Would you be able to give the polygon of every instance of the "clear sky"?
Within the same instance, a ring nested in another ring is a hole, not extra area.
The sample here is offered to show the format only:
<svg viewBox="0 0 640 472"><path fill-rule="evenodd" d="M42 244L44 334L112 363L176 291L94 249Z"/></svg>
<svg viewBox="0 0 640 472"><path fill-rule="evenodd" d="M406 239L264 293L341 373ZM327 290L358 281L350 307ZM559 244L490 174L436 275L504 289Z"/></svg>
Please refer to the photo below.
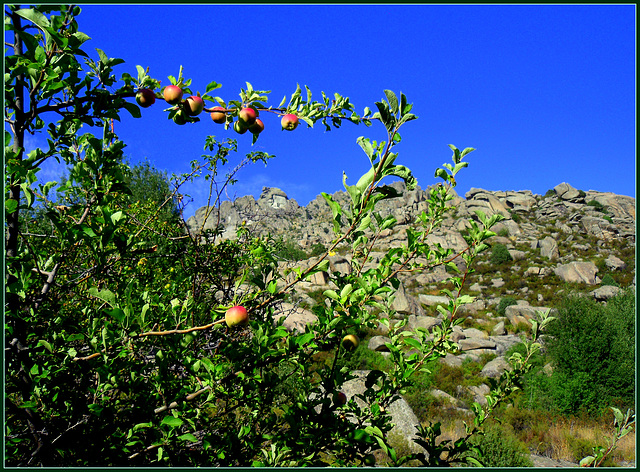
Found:
<svg viewBox="0 0 640 472"><path fill-rule="evenodd" d="M397 162L409 166L422 188L435 183L434 170L452 156L447 144L478 149L467 158L471 165L460 174L457 191L462 197L472 186L492 190L530 190L539 195L565 181L579 189L606 191L635 197L636 165L636 122L635 5L182 5L85 5L78 19L80 29L92 38L83 48L96 58L95 47L126 61L115 70L136 75L135 65L149 67L151 75L168 85L167 75L177 76L180 64L192 82L191 90L204 92L207 84L215 80L223 86L215 92L226 100L235 99L247 81L256 89L272 91L270 104L277 106L284 95L290 96L297 84L308 86L319 100L321 91L349 96L359 113L382 98L384 88L405 93L419 119L404 126ZM264 118L266 128L253 148L250 134L240 135L215 124L204 114L200 123L178 127L167 119L160 100L137 120L127 115L115 129L128 146L126 151L132 162L147 158L158 168L177 173L189 170L189 162L202 154L206 135L238 138L240 153L232 162L238 162L243 154L258 149L276 155L266 168L262 163L242 170L232 194L259 196L263 186L279 187L303 206L323 191L331 193L342 189L343 170L352 184L368 169L368 160L355 141L359 135L380 141L387 138L380 123L369 128L346 123L339 129L326 132L321 124L310 130L303 124L292 132L282 131L276 116ZM195 201L186 212L188 217L205 202L204 186L189 189Z"/></svg>

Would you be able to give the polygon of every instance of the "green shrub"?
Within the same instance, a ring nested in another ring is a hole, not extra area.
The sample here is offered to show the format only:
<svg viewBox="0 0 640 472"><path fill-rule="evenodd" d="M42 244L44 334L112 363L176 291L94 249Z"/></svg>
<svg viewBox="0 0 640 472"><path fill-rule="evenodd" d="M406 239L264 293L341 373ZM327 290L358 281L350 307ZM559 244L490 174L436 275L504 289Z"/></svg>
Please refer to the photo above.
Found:
<svg viewBox="0 0 640 472"><path fill-rule="evenodd" d="M303 260L308 258L307 253L300 247L298 243L292 240L281 240L277 242L275 254L278 258L283 259L289 261L298 261Z"/></svg>
<svg viewBox="0 0 640 472"><path fill-rule="evenodd" d="M598 201L594 200L592 200L588 202L587 205L592 207L596 210L603 213L607 213L607 210L605 206Z"/></svg>
<svg viewBox="0 0 640 472"><path fill-rule="evenodd" d="M610 274L606 274L602 277L601 284L602 286L607 285L619 287L619 285Z"/></svg>
<svg viewBox="0 0 640 472"><path fill-rule="evenodd" d="M526 446L518 440L514 433L509 428L498 425L494 423L489 425L485 429L485 434L474 438L473 443L479 447L482 452L482 462L484 466L489 467L501 468L506 467L533 467L533 463L529 458L529 452Z"/></svg>
<svg viewBox="0 0 640 472"><path fill-rule="evenodd" d="M505 316L506 312L506 308L509 306L516 305L517 303L516 299L512 297L502 297L499 303L496 312L501 316Z"/></svg>
<svg viewBox="0 0 640 472"><path fill-rule="evenodd" d="M321 243L315 243L311 248L309 255L311 257L318 256L325 253L327 251L326 250L325 246Z"/></svg>
<svg viewBox="0 0 640 472"><path fill-rule="evenodd" d="M508 250L506 246L502 244L497 244L493 246L490 258L490 262L495 265L499 265L513 260L511 255Z"/></svg>
<svg viewBox="0 0 640 472"><path fill-rule="evenodd" d="M575 296L566 298L559 310L555 320L549 326L547 347L554 364L554 372L552 376L552 394L557 408L564 413L577 413L581 410L594 413L613 403L630 407L634 405L635 392L634 388L635 374L635 295L630 289L610 299L605 306L589 298Z"/></svg>

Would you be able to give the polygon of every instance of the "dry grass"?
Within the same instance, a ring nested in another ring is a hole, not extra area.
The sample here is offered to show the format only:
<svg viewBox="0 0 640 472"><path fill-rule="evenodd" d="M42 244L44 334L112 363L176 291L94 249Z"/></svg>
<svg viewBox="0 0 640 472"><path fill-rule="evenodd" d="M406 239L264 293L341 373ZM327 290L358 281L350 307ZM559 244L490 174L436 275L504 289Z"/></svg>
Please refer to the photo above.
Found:
<svg viewBox="0 0 640 472"><path fill-rule="evenodd" d="M575 462L592 453L592 446L598 445L607 448L614 433L612 426L590 422L561 420L554 424L550 425L548 433L551 447L551 458ZM609 455L609 459L615 463L622 461L635 461L635 430L619 441L614 451Z"/></svg>
<svg viewBox="0 0 640 472"><path fill-rule="evenodd" d="M561 460L577 463L585 456L592 454L592 448L597 445L607 448L614 433L613 420L607 416L600 420L555 418L542 414L520 410L519 423L516 427L516 435L529 449L531 453L557 460ZM472 415L466 415L459 411L441 410L431 418L433 422L441 421L442 433L438 442L446 440L455 441L465 435L464 421L472 422ZM635 462L636 451L635 430L619 441L604 465L614 466L621 462Z"/></svg>

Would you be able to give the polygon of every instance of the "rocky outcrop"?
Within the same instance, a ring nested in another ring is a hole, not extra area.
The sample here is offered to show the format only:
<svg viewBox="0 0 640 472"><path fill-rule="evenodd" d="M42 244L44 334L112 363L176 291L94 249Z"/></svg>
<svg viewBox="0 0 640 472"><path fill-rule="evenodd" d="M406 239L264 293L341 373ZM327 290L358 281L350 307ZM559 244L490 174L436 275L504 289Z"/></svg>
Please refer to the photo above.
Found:
<svg viewBox="0 0 640 472"><path fill-rule="evenodd" d="M596 276L598 269L593 262L583 262L575 261L567 264L559 265L554 271L557 276L562 280L566 282L587 283L585 284L593 285L599 282L599 278Z"/></svg>

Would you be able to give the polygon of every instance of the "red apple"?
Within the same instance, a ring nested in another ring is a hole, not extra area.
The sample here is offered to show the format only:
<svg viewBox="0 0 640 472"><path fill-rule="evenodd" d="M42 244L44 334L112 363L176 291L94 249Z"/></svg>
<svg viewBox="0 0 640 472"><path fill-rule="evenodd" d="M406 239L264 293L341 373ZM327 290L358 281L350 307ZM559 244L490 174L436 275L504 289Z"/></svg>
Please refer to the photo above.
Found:
<svg viewBox="0 0 640 472"><path fill-rule="evenodd" d="M242 108L238 114L238 119L242 121L248 127L255 123L256 119L258 115L256 111L252 108L246 107Z"/></svg>
<svg viewBox="0 0 640 472"><path fill-rule="evenodd" d="M345 393L340 391L334 394L333 399L334 403L338 406L342 406L346 404L348 399Z"/></svg>
<svg viewBox="0 0 640 472"><path fill-rule="evenodd" d="M169 85L164 88L163 95L164 98L167 103L174 105L178 103L182 100L183 92L181 88L177 86L173 85Z"/></svg>
<svg viewBox="0 0 640 472"><path fill-rule="evenodd" d="M289 130L293 130L297 127L299 123L299 119L296 115L292 114L286 114L282 117L281 124L283 129Z"/></svg>
<svg viewBox="0 0 640 472"><path fill-rule="evenodd" d="M217 111L220 110L224 110L224 108L219 106L217 106L212 108L212 110L214 110L210 115L212 119L215 123L221 124L225 123L226 119L226 114L222 111Z"/></svg>
<svg viewBox="0 0 640 472"><path fill-rule="evenodd" d="M146 108L154 104L156 100L156 96L152 90L144 88L139 90L136 95L136 100L139 106Z"/></svg>
<svg viewBox="0 0 640 472"><path fill-rule="evenodd" d="M198 96L191 96L186 99L186 107L187 113L191 116L195 116L201 113L204 108L204 102L202 98Z"/></svg>
<svg viewBox="0 0 640 472"><path fill-rule="evenodd" d="M241 306L233 306L226 311L225 316L225 320L226 324L230 327L241 326L248 324L249 318L247 310Z"/></svg>
<svg viewBox="0 0 640 472"><path fill-rule="evenodd" d="M251 133L255 134L259 134L264 130L264 126L263 122L259 119L256 119L254 123L248 128Z"/></svg>
<svg viewBox="0 0 640 472"><path fill-rule="evenodd" d="M237 133L242 134L247 133L245 132L249 129L248 128L242 121L239 120L234 123L234 129Z"/></svg>
<svg viewBox="0 0 640 472"><path fill-rule="evenodd" d="M353 334L349 334L345 336L344 337L342 341L342 346L348 351L352 351L356 349L359 345L360 342L358 337Z"/></svg>

